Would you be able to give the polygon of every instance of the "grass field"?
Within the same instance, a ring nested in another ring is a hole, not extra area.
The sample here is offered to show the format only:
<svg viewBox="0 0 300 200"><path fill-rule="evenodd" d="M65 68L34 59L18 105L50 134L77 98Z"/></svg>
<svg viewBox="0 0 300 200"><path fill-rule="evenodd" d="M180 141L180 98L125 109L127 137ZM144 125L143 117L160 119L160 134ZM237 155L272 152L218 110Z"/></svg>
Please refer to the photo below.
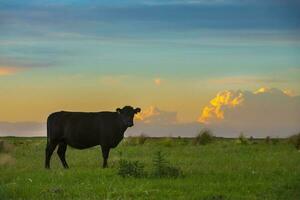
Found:
<svg viewBox="0 0 300 200"><path fill-rule="evenodd" d="M296 200L300 199L300 152L294 147L283 140L275 144L266 144L264 139L251 144L239 144L233 139L220 139L208 145L193 145L191 139L185 142L181 139L148 139L144 145L132 145L123 141L117 148L112 150L109 159L109 169L101 169L102 159L99 147L83 150L67 149L67 160L71 169L63 169L56 153L52 156L51 170L44 170L44 158L45 138L1 138L14 146L9 157L0 166L0 199L43 199L141 199L204 199L208 200L239 199L269 199ZM184 177L176 178L122 178L117 174L118 162L121 158L128 160L137 160L145 164L145 171L151 171L153 156L159 150L164 153L167 160L173 165L183 170ZM0 156L5 157L3 152Z"/></svg>

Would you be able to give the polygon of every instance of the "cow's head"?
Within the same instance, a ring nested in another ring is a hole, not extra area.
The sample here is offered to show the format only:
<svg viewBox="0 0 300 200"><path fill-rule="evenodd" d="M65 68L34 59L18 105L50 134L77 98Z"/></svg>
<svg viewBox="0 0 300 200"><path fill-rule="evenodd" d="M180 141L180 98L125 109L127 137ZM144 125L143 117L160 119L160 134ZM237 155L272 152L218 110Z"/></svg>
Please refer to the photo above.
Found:
<svg viewBox="0 0 300 200"><path fill-rule="evenodd" d="M117 108L116 110L121 116L122 119L124 124L128 127L132 127L134 125L133 121L134 115L141 111L141 109L139 108L135 108L134 110L134 108L130 106L126 106L122 108L123 109Z"/></svg>

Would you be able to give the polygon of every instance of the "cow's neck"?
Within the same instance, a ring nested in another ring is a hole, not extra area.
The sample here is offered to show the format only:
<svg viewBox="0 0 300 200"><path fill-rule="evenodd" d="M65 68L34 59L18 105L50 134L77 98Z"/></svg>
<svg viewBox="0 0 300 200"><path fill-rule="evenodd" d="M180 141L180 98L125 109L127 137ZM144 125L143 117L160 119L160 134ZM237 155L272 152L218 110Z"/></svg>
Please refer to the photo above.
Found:
<svg viewBox="0 0 300 200"><path fill-rule="evenodd" d="M126 130L127 130L128 126L123 123L123 121L121 121L120 126L120 131L123 135Z"/></svg>
<svg viewBox="0 0 300 200"><path fill-rule="evenodd" d="M127 129L129 127L125 126L120 128L122 129L120 130L123 135L124 135L124 133Z"/></svg>
<svg viewBox="0 0 300 200"><path fill-rule="evenodd" d="M122 119L121 115L119 113L118 116L119 120L117 121L119 121L120 133L124 135L124 133L127 129L128 127L124 122Z"/></svg>

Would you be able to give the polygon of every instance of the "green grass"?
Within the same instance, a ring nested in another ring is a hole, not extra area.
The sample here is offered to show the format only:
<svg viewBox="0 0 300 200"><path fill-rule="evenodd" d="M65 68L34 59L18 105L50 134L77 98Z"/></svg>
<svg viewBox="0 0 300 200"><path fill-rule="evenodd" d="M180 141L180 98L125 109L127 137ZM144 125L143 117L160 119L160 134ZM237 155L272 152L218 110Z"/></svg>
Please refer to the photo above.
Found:
<svg viewBox="0 0 300 200"><path fill-rule="evenodd" d="M45 138L2 138L16 147L9 154L16 161L0 166L0 199L31 199L125 199L208 199L247 199L251 200L260 199L290 199L295 200L300 199L300 152L293 146L284 141L280 141L276 144L266 144L264 140L258 141L254 144L244 145L238 144L233 140L218 139L211 144L194 146L191 140L181 139L174 139L172 146L166 146L157 139L148 139L144 145L129 145L122 142L116 149L112 150L109 159L109 169L100 168L102 161L101 152L99 147L83 150L76 150L68 147L67 154L67 160L71 169L64 170L56 153L52 156L51 170L44 170L44 158ZM164 153L171 164L182 169L185 177L175 178L123 178L117 174L118 164L119 159L137 160L145 165L145 170L150 172L154 155L158 150ZM181 140L185 140L184 144Z"/></svg>

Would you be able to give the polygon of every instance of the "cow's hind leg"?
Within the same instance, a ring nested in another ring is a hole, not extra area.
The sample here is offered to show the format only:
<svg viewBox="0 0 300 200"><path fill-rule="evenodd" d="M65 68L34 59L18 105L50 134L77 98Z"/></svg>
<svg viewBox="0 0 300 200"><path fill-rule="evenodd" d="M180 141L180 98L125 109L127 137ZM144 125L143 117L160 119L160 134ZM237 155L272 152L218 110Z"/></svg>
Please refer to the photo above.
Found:
<svg viewBox="0 0 300 200"><path fill-rule="evenodd" d="M107 168L107 161L109 154L110 148L106 147L102 147L101 145L103 160L103 168Z"/></svg>
<svg viewBox="0 0 300 200"><path fill-rule="evenodd" d="M45 152L45 168L49 169L50 167L50 160L54 150L55 150L55 149L57 145L58 144L54 142L51 142L47 143L47 144Z"/></svg>
<svg viewBox="0 0 300 200"><path fill-rule="evenodd" d="M65 143L60 143L58 148L57 153L63 165L63 167L67 169L68 168L69 168L65 158L66 148L67 150L67 144Z"/></svg>

